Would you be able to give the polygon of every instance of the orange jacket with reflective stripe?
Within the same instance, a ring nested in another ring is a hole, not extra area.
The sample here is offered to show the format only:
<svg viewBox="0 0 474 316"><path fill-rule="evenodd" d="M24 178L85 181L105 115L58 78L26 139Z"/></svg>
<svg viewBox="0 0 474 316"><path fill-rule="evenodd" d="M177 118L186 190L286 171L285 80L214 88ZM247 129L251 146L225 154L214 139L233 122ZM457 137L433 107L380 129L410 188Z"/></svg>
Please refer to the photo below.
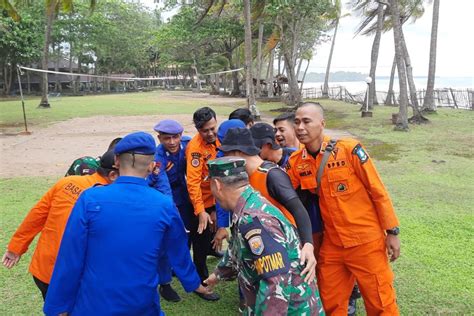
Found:
<svg viewBox="0 0 474 316"><path fill-rule="evenodd" d="M334 244L345 247L350 247L376 240L384 235L384 230L392 228L399 225L391 200L372 161L357 140L351 139L340 139L337 143L327 162L321 179L320 202L321 213L324 224L325 237L329 238ZM316 176L327 144L331 138L325 137L320 151L315 158L304 149L300 149L290 157L288 173L294 187L300 187L304 190L309 190L314 193L317 186Z"/></svg>
<svg viewBox="0 0 474 316"><path fill-rule="evenodd" d="M261 193L261 195L271 202L274 206L278 208L289 221L296 227L296 223L294 218L292 214L280 203L271 196L270 195L267 188L267 177L269 169L264 169L260 167L250 175L249 180L251 186L255 189ZM274 167L278 168L277 166Z"/></svg>
<svg viewBox="0 0 474 316"><path fill-rule="evenodd" d="M14 253L21 255L26 252L30 244L36 235L41 232L29 269L34 276L44 282L49 284L58 252L61 240L71 211L81 192L97 183L106 184L107 182L104 178L97 173L92 175L82 176L71 176L60 179L40 200L29 212L11 239L7 249Z"/></svg>
<svg viewBox="0 0 474 316"><path fill-rule="evenodd" d="M217 147L221 145L217 139L215 144L209 144L203 140L199 134L196 134L188 144L186 150L186 165L187 185L189 196L194 208L195 216L202 212L206 209L215 205L215 200L210 189L210 179L208 179L208 169L207 162L216 158L217 152Z"/></svg>

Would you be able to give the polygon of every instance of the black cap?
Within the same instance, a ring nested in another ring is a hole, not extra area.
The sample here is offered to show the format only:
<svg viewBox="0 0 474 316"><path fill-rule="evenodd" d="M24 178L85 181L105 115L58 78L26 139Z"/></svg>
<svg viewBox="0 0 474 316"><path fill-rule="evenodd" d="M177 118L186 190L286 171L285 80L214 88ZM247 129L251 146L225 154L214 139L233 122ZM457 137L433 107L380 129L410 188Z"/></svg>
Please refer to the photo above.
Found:
<svg viewBox="0 0 474 316"><path fill-rule="evenodd" d="M274 128L270 125L266 123L258 123L254 125L250 128L250 129L254 142L257 147L262 148L264 144L270 144L272 145L272 149L276 150L282 148L276 143L275 139L275 135Z"/></svg>
<svg viewBox="0 0 474 316"><path fill-rule="evenodd" d="M227 132L219 148L222 152L227 152L237 150L235 151L240 151L250 156L254 156L259 154L260 150L259 148L255 146L252 136L249 130L245 128L230 128Z"/></svg>
<svg viewBox="0 0 474 316"><path fill-rule="evenodd" d="M118 170L115 165L115 161L114 160L115 156L114 149L111 149L104 153L100 158L100 164L97 170L100 174L106 176L108 175L110 171L114 170Z"/></svg>

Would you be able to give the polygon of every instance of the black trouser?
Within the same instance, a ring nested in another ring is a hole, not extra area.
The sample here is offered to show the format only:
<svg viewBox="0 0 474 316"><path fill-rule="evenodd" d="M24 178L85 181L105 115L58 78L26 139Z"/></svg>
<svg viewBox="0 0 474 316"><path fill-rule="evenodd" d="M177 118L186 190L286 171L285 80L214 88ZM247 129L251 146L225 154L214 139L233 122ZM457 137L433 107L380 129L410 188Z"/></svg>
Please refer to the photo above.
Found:
<svg viewBox="0 0 474 316"><path fill-rule="evenodd" d="M209 274L206 262L207 256L212 248L211 242L212 238L211 237L212 235L210 227L208 222L207 228L200 235L197 231L199 223L198 215L194 217L191 221L190 234L189 236L193 247L193 260L196 267L198 273L202 281L208 278ZM215 206L209 208L205 210L209 214L215 211Z"/></svg>
<svg viewBox="0 0 474 316"><path fill-rule="evenodd" d="M45 283L34 276L33 277L34 281L36 285L41 292L43 299L44 300L45 300L47 292L49 285L50 284Z"/></svg>

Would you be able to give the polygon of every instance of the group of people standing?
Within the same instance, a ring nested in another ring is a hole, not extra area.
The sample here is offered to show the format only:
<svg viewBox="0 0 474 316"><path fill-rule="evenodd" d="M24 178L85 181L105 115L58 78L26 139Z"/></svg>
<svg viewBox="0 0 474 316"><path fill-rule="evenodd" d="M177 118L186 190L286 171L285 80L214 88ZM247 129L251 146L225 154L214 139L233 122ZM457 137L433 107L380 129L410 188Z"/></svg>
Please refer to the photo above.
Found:
<svg viewBox="0 0 474 316"><path fill-rule="evenodd" d="M394 262L400 254L399 223L389 196L366 150L355 139L332 139L324 134L324 112L321 104L309 102L299 106L295 113L285 113L275 119L273 124L255 123L248 109L238 109L231 113L228 120L218 124L215 112L209 107L200 108L192 116L197 133L193 138L183 135L183 126L174 120L162 120L154 127L160 144L148 133L136 132L114 141L97 163L97 172L90 175L74 175L60 179L31 210L13 236L2 259L7 269L14 266L37 234L41 233L29 270L45 301L44 311L47 315L72 314L83 315L162 315L158 293L166 300L178 302L181 298L170 285L173 272L187 291L195 293L204 300L215 301L221 297L214 290L218 281L238 279L241 313L247 315L345 315L354 313L354 289L360 288L367 315L397 315L398 311L389 260ZM206 261L208 255L223 256L213 272L209 273ZM70 169L90 172L90 165L83 161ZM224 240L228 241L228 248L221 254Z"/></svg>

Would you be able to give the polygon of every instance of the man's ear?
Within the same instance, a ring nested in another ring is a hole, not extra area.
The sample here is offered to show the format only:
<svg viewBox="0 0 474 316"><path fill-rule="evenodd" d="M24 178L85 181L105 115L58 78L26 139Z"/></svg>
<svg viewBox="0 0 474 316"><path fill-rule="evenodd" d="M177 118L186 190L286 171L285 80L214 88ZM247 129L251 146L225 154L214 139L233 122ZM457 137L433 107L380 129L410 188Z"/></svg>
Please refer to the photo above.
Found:
<svg viewBox="0 0 474 316"><path fill-rule="evenodd" d="M114 157L114 166L117 168L115 169L119 169L120 165L119 157L120 156L116 155Z"/></svg>
<svg viewBox="0 0 474 316"><path fill-rule="evenodd" d="M324 129L326 123L325 119L322 119L321 124Z"/></svg>
<svg viewBox="0 0 474 316"><path fill-rule="evenodd" d="M215 187L217 192L220 192L222 189L222 184L218 179L214 178L212 178L211 181L214 182Z"/></svg>
<svg viewBox="0 0 474 316"><path fill-rule="evenodd" d="M153 172L156 164L154 161L151 161L148 166L148 172L151 173Z"/></svg>

